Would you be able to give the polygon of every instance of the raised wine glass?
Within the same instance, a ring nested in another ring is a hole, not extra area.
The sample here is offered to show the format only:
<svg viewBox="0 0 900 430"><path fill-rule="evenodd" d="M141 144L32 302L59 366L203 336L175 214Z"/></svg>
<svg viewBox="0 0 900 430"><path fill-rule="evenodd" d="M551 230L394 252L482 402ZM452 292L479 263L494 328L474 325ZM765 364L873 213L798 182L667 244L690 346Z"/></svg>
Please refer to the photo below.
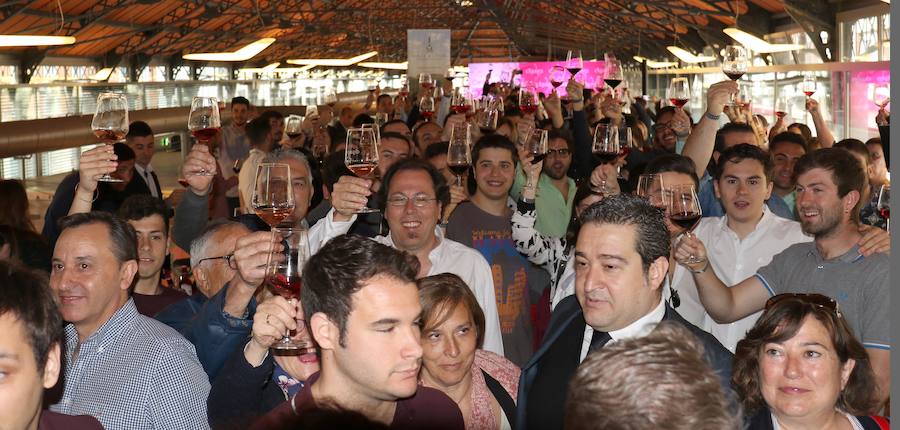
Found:
<svg viewBox="0 0 900 430"><path fill-rule="evenodd" d="M286 164L274 163L260 163L257 167L255 186L252 193L251 204L256 214L273 229L292 214L295 204L290 173L290 166Z"/></svg>
<svg viewBox="0 0 900 430"><path fill-rule="evenodd" d="M877 84L872 87L870 100L880 109L885 109L890 102L890 84Z"/></svg>
<svg viewBox="0 0 900 430"><path fill-rule="evenodd" d="M127 100L125 94L113 93L100 93L97 100L97 106L93 118L91 127L95 136L106 144L111 145L124 139L128 131L129 123ZM103 182L124 182L120 179L114 178L107 173L105 173L96 180Z"/></svg>
<svg viewBox="0 0 900 430"><path fill-rule="evenodd" d="M447 155L447 167L454 175L456 179L456 186L462 186L462 178L471 166L471 125L467 123L461 123L453 126L451 132Z"/></svg>
<svg viewBox="0 0 900 430"><path fill-rule="evenodd" d="M746 49L740 45L728 45L723 50L723 58L722 67L723 73L727 75L731 80L736 81L740 79L747 71L750 64L750 59ZM736 101L733 93L730 100L730 105L735 105Z"/></svg>
<svg viewBox="0 0 900 430"><path fill-rule="evenodd" d="M310 255L307 230L303 228L280 228L272 231L281 241L283 248L281 252L271 252L267 263L266 282L271 292L284 298L292 305L299 301L302 287L302 270ZM271 348L277 351L291 351L289 355L299 355L315 353L315 347L308 336L302 335L307 328L304 320L297 318L297 330L287 331L282 338L274 343Z"/></svg>
<svg viewBox="0 0 900 430"><path fill-rule="evenodd" d="M289 115L285 120L285 132L288 137L292 140L302 136L303 133L302 130L303 117L296 115Z"/></svg>
<svg viewBox="0 0 900 430"><path fill-rule="evenodd" d="M620 154L620 140L618 136L621 127L608 123L600 123L595 128L592 147L592 152L594 159L595 165L606 164L612 164ZM607 195L612 191L608 186L604 179L599 186L592 189L596 194Z"/></svg>
<svg viewBox="0 0 900 430"><path fill-rule="evenodd" d="M519 92L519 108L523 114L532 114L536 112L538 107L538 103L539 103L536 91L532 88L521 88Z"/></svg>
<svg viewBox="0 0 900 430"><path fill-rule="evenodd" d="M781 96L777 99L776 104L775 115L777 119L782 119L786 117L789 111L790 105L790 99L786 96Z"/></svg>
<svg viewBox="0 0 900 430"><path fill-rule="evenodd" d="M571 75L572 79L575 79L575 76L581 71L583 67L583 63L582 54L581 50L569 50L567 54L566 63L566 68Z"/></svg>
<svg viewBox="0 0 900 430"><path fill-rule="evenodd" d="M664 184L662 174L648 174L646 173L639 176L637 188L637 195L647 200L654 206L664 208L666 202L663 197Z"/></svg>
<svg viewBox="0 0 900 430"><path fill-rule="evenodd" d="M524 148L529 155L533 156L533 163L541 163L546 157L549 149L548 140L548 134L547 130L539 129L533 129L527 139L526 138Z"/></svg>
<svg viewBox="0 0 900 430"><path fill-rule="evenodd" d="M694 184L681 184L668 187L667 191L664 195L667 200L668 217L671 222L685 230L676 238L676 243L683 238L684 235L690 235L693 229L702 217L702 211ZM684 262L688 264L696 264L705 261L692 255Z"/></svg>
<svg viewBox="0 0 900 430"><path fill-rule="evenodd" d="M611 56L606 61L606 73L604 78L604 82L612 91L613 98L616 99L617 95L616 89L624 79L623 70L619 61L615 57Z"/></svg>
<svg viewBox="0 0 900 430"><path fill-rule="evenodd" d="M213 140L220 131L221 123L217 98L213 97L195 97L192 101L188 122L188 127L193 136L197 139L199 144L208 145L211 140ZM202 176L214 176L216 172L209 172L205 170L200 170L192 173L195 175Z"/></svg>
<svg viewBox="0 0 900 430"><path fill-rule="evenodd" d="M815 76L810 75L806 75L801 83L801 90L807 98L811 98L813 94L817 91L817 81Z"/></svg>
<svg viewBox="0 0 900 430"><path fill-rule="evenodd" d="M428 73L420 73L419 78L419 83L422 88L429 92L433 89L435 85L432 75Z"/></svg>
<svg viewBox="0 0 900 430"><path fill-rule="evenodd" d="M451 98L451 103L450 110L457 114L464 114L468 117L472 108L472 103L469 97L468 97L464 88L455 88L453 94Z"/></svg>
<svg viewBox="0 0 900 430"><path fill-rule="evenodd" d="M370 128L352 128L347 131L345 154L345 166L356 176L362 178L371 179L377 169L379 158L379 153L377 137L374 130ZM364 207L356 212L359 213L369 213L378 212L379 209Z"/></svg>
<svg viewBox="0 0 900 430"><path fill-rule="evenodd" d="M876 208L879 214L886 222L886 229L889 233L890 225L890 184L882 184L879 189L877 204Z"/></svg>
<svg viewBox="0 0 900 430"><path fill-rule="evenodd" d="M434 99L431 95L429 90L425 95L422 96L419 102L419 110L420 114L427 123L433 121L435 113L435 104Z"/></svg>
<svg viewBox="0 0 900 430"><path fill-rule="evenodd" d="M667 97L672 105L681 108L690 100L690 89L688 79L684 77L676 77L678 78L673 78L667 90Z"/></svg>
<svg viewBox="0 0 900 430"><path fill-rule="evenodd" d="M475 117L476 124L483 135L494 133L496 130L500 112L500 103L497 98L490 96L486 96L482 101L483 110L477 113Z"/></svg>
<svg viewBox="0 0 900 430"><path fill-rule="evenodd" d="M556 65L552 67L550 74L550 82L554 89L556 89L566 82L568 77L568 73L564 67Z"/></svg>

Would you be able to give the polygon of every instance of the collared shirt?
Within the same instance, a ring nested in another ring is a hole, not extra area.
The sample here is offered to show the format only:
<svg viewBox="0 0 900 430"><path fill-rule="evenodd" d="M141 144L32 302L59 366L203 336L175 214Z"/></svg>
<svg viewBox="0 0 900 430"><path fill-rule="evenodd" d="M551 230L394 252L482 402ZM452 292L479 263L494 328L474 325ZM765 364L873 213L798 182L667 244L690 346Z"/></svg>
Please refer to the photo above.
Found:
<svg viewBox="0 0 900 430"><path fill-rule="evenodd" d="M484 257L477 251L457 242L444 238L441 227L435 227L437 245L428 255L431 266L428 276L444 273L452 273L461 277L473 292L485 315L485 333L483 349L502 355L504 354L492 273L490 267ZM354 214L349 221L343 222L334 221L334 208L326 216L309 230L309 241L311 254L316 253L328 240L347 233L358 216ZM391 247L395 247L390 234L371 238L377 242Z"/></svg>
<svg viewBox="0 0 900 430"><path fill-rule="evenodd" d="M65 371L64 391L60 402L49 408L55 412L75 415L84 414L95 416L107 429L208 429L206 403L210 385L191 344L174 330L159 322L138 313L133 300L129 300L93 334L80 343L74 325L70 324L65 327Z"/></svg>
<svg viewBox="0 0 900 430"><path fill-rule="evenodd" d="M661 322L665 315L665 302L661 296L660 301L654 309L637 320L622 329L610 331L609 334L611 338L610 343L626 339L642 337L648 334ZM591 339L595 330L588 324L586 323L579 362L582 362L585 358L589 351Z"/></svg>
<svg viewBox="0 0 900 430"><path fill-rule="evenodd" d="M536 219L534 227L542 235L554 237L564 237L567 231L571 215L576 189L575 181L567 176L568 190L567 196L563 196L560 190L553 184L553 180L545 174L541 174L538 180L535 202L536 210ZM517 167L515 181L510 193L514 199L518 199L526 183L526 179L521 167Z"/></svg>
<svg viewBox="0 0 900 430"><path fill-rule="evenodd" d="M890 316L893 310L890 305L890 262L887 254L879 253L865 257L860 254L858 245L854 244L848 251L837 257L826 259L820 254L814 242L805 242L792 245L774 257L769 264L759 269L755 276L771 295L786 293L816 293L828 296L836 300L844 317L857 337L865 347L890 350L891 341Z"/></svg>
<svg viewBox="0 0 900 430"><path fill-rule="evenodd" d="M161 198L157 190L155 181L152 174L155 171L149 163L145 169L136 163L134 166L139 176L144 180L148 187L152 196L154 197Z"/></svg>
<svg viewBox="0 0 900 430"><path fill-rule="evenodd" d="M772 257L795 243L808 242L813 239L803 233L799 223L776 215L764 206L762 217L752 232L742 239L728 226L728 217L703 217L692 233L706 246L711 268L726 287L735 285L754 274L761 267L772 261ZM679 294L681 305L675 310L688 321L714 335L725 347L734 352L737 343L755 323L760 315L761 311L732 323L718 324L708 314L700 301L697 287L692 276L685 267L679 264L675 269L672 284Z"/></svg>

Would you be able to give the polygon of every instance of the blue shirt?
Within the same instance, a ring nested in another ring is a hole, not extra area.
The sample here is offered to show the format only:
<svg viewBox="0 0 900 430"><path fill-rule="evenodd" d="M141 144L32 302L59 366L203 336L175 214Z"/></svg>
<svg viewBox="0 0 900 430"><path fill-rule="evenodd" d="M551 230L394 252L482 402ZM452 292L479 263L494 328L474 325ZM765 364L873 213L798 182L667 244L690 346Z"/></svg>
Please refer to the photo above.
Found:
<svg viewBox="0 0 900 430"><path fill-rule="evenodd" d="M71 323L65 327L65 372L64 391L60 402L50 407L53 412L75 415L93 415L108 429L208 429L206 400L210 390L208 379L196 357L194 347L173 329L138 313L133 301L129 300L93 334L80 343L75 327Z"/></svg>

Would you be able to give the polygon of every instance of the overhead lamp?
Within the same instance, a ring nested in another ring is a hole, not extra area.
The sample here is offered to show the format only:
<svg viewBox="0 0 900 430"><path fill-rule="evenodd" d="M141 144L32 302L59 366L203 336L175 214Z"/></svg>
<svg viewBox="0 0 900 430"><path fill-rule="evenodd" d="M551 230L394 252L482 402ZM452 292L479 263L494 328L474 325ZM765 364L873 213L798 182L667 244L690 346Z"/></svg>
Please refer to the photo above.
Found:
<svg viewBox="0 0 900 430"><path fill-rule="evenodd" d="M67 36L55 36L33 35L0 35L0 47L15 47L38 46L67 45L75 43L76 39L75 37Z"/></svg>
<svg viewBox="0 0 900 430"><path fill-rule="evenodd" d="M297 65L311 65L318 66L341 67L348 67L373 57L379 53L376 50L347 59L291 59L287 60L287 63Z"/></svg>
<svg viewBox="0 0 900 430"><path fill-rule="evenodd" d="M687 63L700 63L714 61L717 59L711 56L699 56L695 55L684 49L677 46L667 46L667 50L684 62Z"/></svg>
<svg viewBox="0 0 900 430"><path fill-rule="evenodd" d="M361 62L356 65L368 68L386 69L395 70L407 70L408 66L408 62L397 63L385 62Z"/></svg>
<svg viewBox="0 0 900 430"><path fill-rule="evenodd" d="M644 57L635 55L633 58L635 61L642 62L646 62L647 66L651 68L662 68L673 67L677 66L677 62L671 62L667 61L663 62L651 60Z"/></svg>
<svg viewBox="0 0 900 430"><path fill-rule="evenodd" d="M273 63L261 68L243 68L239 69L239 72L248 73L296 73L306 71L316 66L311 65L300 67L295 67L279 68L280 63Z"/></svg>
<svg viewBox="0 0 900 430"><path fill-rule="evenodd" d="M764 53L783 52L802 49L804 45L794 44L772 44L751 34L734 27L724 28L723 32L748 49L755 52Z"/></svg>
<svg viewBox="0 0 900 430"><path fill-rule="evenodd" d="M205 61L239 62L249 60L264 50L273 43L275 42L276 38L262 38L247 45L233 52L222 52L202 53L186 54L181 57L186 60Z"/></svg>
<svg viewBox="0 0 900 430"><path fill-rule="evenodd" d="M101 69L89 77L87 78L90 80L100 81L104 81L108 80L113 70L114 69L110 67L106 67Z"/></svg>

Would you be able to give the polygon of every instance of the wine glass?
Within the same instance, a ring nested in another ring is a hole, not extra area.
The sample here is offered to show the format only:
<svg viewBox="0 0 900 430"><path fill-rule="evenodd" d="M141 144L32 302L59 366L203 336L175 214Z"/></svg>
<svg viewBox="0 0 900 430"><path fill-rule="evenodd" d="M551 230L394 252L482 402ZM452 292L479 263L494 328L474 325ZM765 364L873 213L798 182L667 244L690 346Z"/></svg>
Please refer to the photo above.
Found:
<svg viewBox="0 0 900 430"><path fill-rule="evenodd" d="M671 222L684 230L676 239L676 243L685 235L689 235L700 219L702 215L702 210L697 195L694 184L681 184L670 186L664 196L667 200L668 217ZM692 255L684 262L687 264L696 264L705 261Z"/></svg>
<svg viewBox="0 0 900 430"><path fill-rule="evenodd" d="M434 86L434 81L432 76L428 73L420 73L419 78L419 85L427 91L433 90Z"/></svg>
<svg viewBox="0 0 900 430"><path fill-rule="evenodd" d="M451 97L451 103L450 110L457 114L464 114L468 117L473 106L470 98L468 97L464 88L456 88Z"/></svg>
<svg viewBox="0 0 900 430"><path fill-rule="evenodd" d="M734 106L741 108L748 107L752 102L753 87L751 83L747 82L739 82L739 90L737 95L732 95L735 99Z"/></svg>
<svg viewBox="0 0 900 430"><path fill-rule="evenodd" d="M482 100L482 103L484 109L476 114L475 118L476 124L482 134L490 134L495 132L500 113L499 104L496 98L491 97L487 97Z"/></svg>
<svg viewBox="0 0 900 430"><path fill-rule="evenodd" d="M676 77L678 78L673 78L667 90L667 97L671 103L673 105L680 108L684 106L690 99L690 89L688 79L684 77Z"/></svg>
<svg viewBox="0 0 900 430"><path fill-rule="evenodd" d="M188 127L192 135L197 139L199 144L203 144L207 145L219 132L221 124L218 105L218 101L216 97L194 97L191 104L191 109L188 122ZM192 173L199 176L214 176L216 172L207 172L205 169Z"/></svg>
<svg viewBox="0 0 900 430"><path fill-rule="evenodd" d="M890 102L890 84L877 84L872 87L871 95L870 100L880 109L885 109Z"/></svg>
<svg viewBox="0 0 900 430"><path fill-rule="evenodd" d="M302 136L303 133L302 130L303 117L296 115L289 115L285 120L285 132L288 137L292 140Z"/></svg>
<svg viewBox="0 0 900 430"><path fill-rule="evenodd" d="M608 87L612 90L613 97L616 98L616 87L618 87L624 79L623 71L620 62L613 57L609 57L606 61L606 73L604 79L604 81Z"/></svg>
<svg viewBox="0 0 900 430"><path fill-rule="evenodd" d="M722 67L723 73L727 75L732 81L737 81L747 72L750 62L749 56L746 49L740 45L728 45L723 50L723 58ZM735 105L735 95L731 94L730 105Z"/></svg>
<svg viewBox="0 0 900 430"><path fill-rule="evenodd" d="M446 71L444 77L445 79L451 83L451 87L453 81L456 76L456 73L453 67L449 67Z"/></svg>
<svg viewBox="0 0 900 430"><path fill-rule="evenodd" d="M524 147L528 139L530 139L532 133L535 129L535 125L534 121L524 120L525 119L518 121L516 129L517 133L516 139L514 142L517 147Z"/></svg>
<svg viewBox="0 0 900 430"><path fill-rule="evenodd" d="M811 98L813 94L817 91L817 82L815 76L806 75L801 83L801 90L807 98Z"/></svg>
<svg viewBox="0 0 900 430"><path fill-rule="evenodd" d="M554 90L561 86L568 78L568 74L565 68L561 66L553 66L551 70L550 77L550 82L554 89Z"/></svg>
<svg viewBox="0 0 900 430"><path fill-rule="evenodd" d="M272 231L281 241L283 248L281 252L270 252L266 270L266 280L267 285L273 293L286 299L292 305L299 301L302 287L302 271L305 264L310 255L307 230L303 228L281 228ZM301 355L315 352L315 347L308 336L300 336L307 328L304 319L297 319L297 330L287 331L281 339L275 342L271 347L275 350L283 350L292 351L290 355Z"/></svg>
<svg viewBox="0 0 900 430"><path fill-rule="evenodd" d="M108 145L123 140L128 131L129 121L127 99L125 94L111 93L100 93L97 100L97 105L91 126L94 135ZM112 177L108 172L96 179L101 182L124 182L120 179Z"/></svg>
<svg viewBox="0 0 900 430"><path fill-rule="evenodd" d="M889 233L890 225L890 205L889 201L890 197L890 184L884 184L880 186L876 208L879 214L886 222L886 229Z"/></svg>
<svg viewBox="0 0 900 430"><path fill-rule="evenodd" d="M277 163L260 163L257 167L256 180L251 199L251 205L257 215L273 229L293 213L295 205L289 165Z"/></svg>
<svg viewBox="0 0 900 430"><path fill-rule="evenodd" d="M405 99L409 94L409 85L407 79L404 79L398 91L398 95L402 98Z"/></svg>
<svg viewBox="0 0 900 430"><path fill-rule="evenodd" d="M567 54L566 61L566 68L571 75L571 79L575 79L575 76L581 71L583 67L583 63L582 54L581 50L569 50Z"/></svg>
<svg viewBox="0 0 900 430"><path fill-rule="evenodd" d="M333 108L337 104L338 100L337 93L333 87L329 87L325 89L324 99L324 103Z"/></svg>
<svg viewBox="0 0 900 430"><path fill-rule="evenodd" d="M536 91L532 88L521 88L519 92L519 108L523 114L534 114L537 110L539 101L538 100Z"/></svg>
<svg viewBox="0 0 900 430"><path fill-rule="evenodd" d="M467 123L455 124L451 132L447 155L447 166L456 178L456 186L462 186L462 178L471 166L471 125Z"/></svg>
<svg viewBox="0 0 900 430"><path fill-rule="evenodd" d="M541 129L533 129L525 141L524 148L527 153L533 157L533 163L541 163L546 157L549 149L548 140L548 131Z"/></svg>
<svg viewBox="0 0 900 430"><path fill-rule="evenodd" d="M638 196L648 200L651 204L657 207L665 207L665 201L663 197L664 184L662 174L645 174L640 175L638 180L637 191Z"/></svg>
<svg viewBox="0 0 900 430"><path fill-rule="evenodd" d="M435 105L434 98L427 94L420 99L419 106L419 111L424 120L424 121L428 122L432 121L435 114Z"/></svg>
<svg viewBox="0 0 900 430"><path fill-rule="evenodd" d="M592 148L592 152L594 159L596 165L603 164L610 164L615 162L620 153L619 127L609 123L600 123L595 128ZM604 179L600 185L593 190L596 194L604 195L608 194L612 191L608 186Z"/></svg>
<svg viewBox="0 0 900 430"><path fill-rule="evenodd" d="M776 105L775 114L776 118L782 119L786 117L789 111L790 105L790 99L786 96L781 96L776 100Z"/></svg>
<svg viewBox="0 0 900 430"><path fill-rule="evenodd" d="M345 154L345 166L356 176L362 178L371 178L375 172L378 165L379 153L377 138L374 129L370 128L352 128L347 131ZM364 207L356 213L366 213L379 212L375 208Z"/></svg>

